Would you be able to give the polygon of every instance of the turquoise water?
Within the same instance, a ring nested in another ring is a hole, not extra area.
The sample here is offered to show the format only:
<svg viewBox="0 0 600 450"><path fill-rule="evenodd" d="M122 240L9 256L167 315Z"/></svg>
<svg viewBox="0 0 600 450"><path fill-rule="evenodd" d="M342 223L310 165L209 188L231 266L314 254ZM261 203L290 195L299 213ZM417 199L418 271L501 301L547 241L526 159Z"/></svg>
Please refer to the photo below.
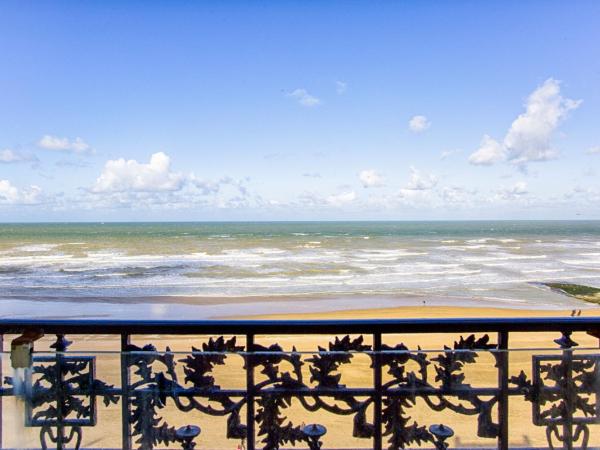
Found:
<svg viewBox="0 0 600 450"><path fill-rule="evenodd" d="M569 281L598 285L600 280L600 221L499 221L494 222L312 222L290 223L149 223L89 224L0 224L0 298L26 301L77 298L79 303L98 300L143 303L143 297L167 296L172 303L185 296L187 304L210 304L206 299L245 299L246 304L254 299L284 298L320 299L335 309L337 301L350 298L385 298L397 301L421 299L454 304L488 304L519 307L565 306L569 300L542 289L536 281Z"/></svg>

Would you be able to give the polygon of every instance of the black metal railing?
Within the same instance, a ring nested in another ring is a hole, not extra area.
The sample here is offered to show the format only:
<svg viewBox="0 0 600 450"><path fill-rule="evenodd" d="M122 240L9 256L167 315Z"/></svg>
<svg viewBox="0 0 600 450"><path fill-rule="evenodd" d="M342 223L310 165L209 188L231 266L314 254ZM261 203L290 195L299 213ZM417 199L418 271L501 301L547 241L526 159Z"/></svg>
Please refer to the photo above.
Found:
<svg viewBox="0 0 600 450"><path fill-rule="evenodd" d="M305 411L305 422L310 422L315 413L351 417L352 435L363 442L362 448L395 449L421 446L445 449L455 426L452 417L476 417L476 435L501 449L510 448L510 398L531 403L530 423L545 430L548 448L592 448L590 425L600 423L600 353L591 348L578 352L573 333L580 333L588 339L600 337L600 318L568 318L502 319L435 319L320 321L110 321L70 320L0 320L0 336L21 336L13 348L29 344L43 334L56 336L51 352L33 353L30 367L3 379L0 400L18 396L24 401L23 426L39 430L39 448L81 448L86 427L103 427L96 409L120 407L121 448L194 448L203 417L221 417L226 423L225 436L248 450L297 446L314 449L337 447L325 439L326 427L320 424L298 424L287 418L292 404ZM96 375L99 362L91 349L89 354L68 351L74 336L119 336L119 381L112 385ZM509 367L512 333L555 333L551 343L557 351L532 351L530 367ZM183 335L203 340L185 353L158 349L151 343L134 345L156 335ZM286 349L272 339L294 335L329 335L329 345L308 350ZM235 355L243 360L244 387L222 387L215 373ZM483 386L469 384L467 373L477 367L481 355L490 355L496 375L493 383ZM405 337L426 334L448 335L449 343L441 350L429 351L404 345ZM349 387L344 381L345 372L361 355L368 359L368 372L362 375L369 385ZM436 413L445 412L448 423L416 423L410 413L420 408ZM193 413L194 420L178 429L168 423L167 410L185 414ZM6 420L0 416L0 448L7 435Z"/></svg>

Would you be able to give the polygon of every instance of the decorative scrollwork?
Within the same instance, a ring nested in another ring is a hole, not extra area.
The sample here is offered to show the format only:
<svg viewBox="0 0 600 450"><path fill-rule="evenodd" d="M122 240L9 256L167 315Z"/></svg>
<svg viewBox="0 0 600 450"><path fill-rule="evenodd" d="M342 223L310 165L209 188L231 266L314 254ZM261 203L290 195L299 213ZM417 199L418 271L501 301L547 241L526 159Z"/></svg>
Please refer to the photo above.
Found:
<svg viewBox="0 0 600 450"><path fill-rule="evenodd" d="M389 436L389 449L405 448L412 443L419 445L423 442L433 442L433 437L426 427L415 422L411 423L406 411L415 405L417 397L421 398L435 411L449 409L459 414L478 415L478 437L494 438L498 436L498 425L493 422L491 415L492 406L498 401L496 397L484 402L465 382L464 367L475 362L478 356L476 350L493 350L498 346L489 343L489 337L486 335L478 339L473 335L466 338L461 337L451 348L445 346L443 353L431 358L419 348L416 352L412 352L403 343L392 347L382 345L382 366L389 368L387 372L393 379L382 387L389 396L384 399L383 420L385 427L384 436ZM432 363L436 375L434 381L442 385L431 384L428 379L428 368ZM417 370L408 371L406 367L410 361L416 364ZM469 402L470 407L452 401L451 398Z"/></svg>
<svg viewBox="0 0 600 450"><path fill-rule="evenodd" d="M137 379L128 386L129 401L132 408L130 422L133 426L132 435L140 449L151 449L160 444L167 445L176 440L175 428L171 426L158 414L158 410L164 408L170 398L179 410L186 412L197 410L203 413L216 416L227 416L227 438L244 439L246 435L246 426L240 422L240 409L246 403L246 398L236 401L216 384L212 372L216 366L225 364L227 353L239 352L243 350L243 346L237 346L235 337L226 341L222 336L203 344L201 350L192 346L192 353L185 358L175 361L174 355L168 346L165 352L158 352L152 344L141 347L130 345L126 348L128 353L127 366L133 369ZM183 385L179 384L176 368L177 363L182 363L185 376ZM214 408L210 402L220 403L221 409ZM204 397L204 403L199 399Z"/></svg>
<svg viewBox="0 0 600 450"><path fill-rule="evenodd" d="M524 371L510 378L510 383L516 385L526 400L533 403L533 421L535 425L546 426L546 436L550 448L555 449L554 440L571 445L579 441L582 449L587 448L589 437L588 424L600 422L600 355L574 354L571 348L577 345L570 337L570 333L563 333L562 337L555 340L562 350L561 355L533 355L533 380L529 380Z"/></svg>
<svg viewBox="0 0 600 450"><path fill-rule="evenodd" d="M249 427L242 420L245 406L252 425L256 424L258 440L265 450L277 450L283 446L301 444L320 449L321 427L309 434L305 425L294 424L288 417L291 405L299 405L309 413L320 411L352 418L354 437L382 442L391 450L427 444L446 449L450 431L446 426L417 423L410 412L420 403L433 411L450 411L456 414L477 417L477 436L496 439L501 433L493 415L503 395L521 396L533 404L533 424L545 427L549 446L553 449L558 442L568 447L577 443L585 450L590 436L589 424L600 423L600 354L576 354L572 349L576 344L566 331L556 342L562 348L559 355L534 355L531 380L524 371L510 378L501 362L508 362L487 335L462 337L440 351L431 352L409 348L403 343L388 345L375 340L376 351L362 336L340 336L314 352L285 351L279 344L242 346L234 338L211 338L178 358L169 347L160 352L152 345L126 345L122 358L123 386L116 388L95 377L96 358L65 353L70 341L58 334L52 356L34 356L32 369L26 371L25 422L27 426L40 428L41 448L81 447L84 427L96 425L96 399L101 398L106 406L117 404L122 396L126 438L143 450L180 444L192 448L194 439L185 440L166 419L165 408L170 405L185 413L195 411L212 416L226 418L226 437L243 441L248 437ZM504 386L472 387L467 376L468 367L478 362L481 351L494 356L500 379L504 376ZM225 389L217 381L217 369L227 364L230 354L244 359L244 369L247 373L247 389ZM348 387L343 375L345 366L355 363L357 355L368 355L373 382L370 388ZM506 378L516 388L506 388ZM191 424L188 430L196 430L198 424Z"/></svg>
<svg viewBox="0 0 600 450"><path fill-rule="evenodd" d="M95 356L70 356L63 354L71 343L61 335L57 335L57 341L50 346L58 352L54 356L36 356L32 358L33 367L25 370L25 381L27 385L23 396L25 401L25 426L30 427L40 427L40 442L43 449L48 448L48 442L61 448L70 443L76 449L80 448L82 437L82 427L96 426L96 397L101 396L106 406L118 403L119 397L113 392L114 386L109 385L95 377ZM9 384L14 385L16 380L7 379Z"/></svg>
<svg viewBox="0 0 600 450"><path fill-rule="evenodd" d="M132 437L136 438L135 442L139 444L141 449L151 449L159 443L167 445L176 440L175 427L170 427L162 417L158 415L157 409L163 409L166 404L166 398L172 387L166 374L170 375L171 380L175 377L174 358L168 346L165 353L159 354L154 346L150 344L143 347L132 345L126 347L127 370L134 367L134 373L138 378L128 388L130 395L127 400L131 409L129 421L133 426ZM163 365L165 372L154 373L153 365L156 361Z"/></svg>

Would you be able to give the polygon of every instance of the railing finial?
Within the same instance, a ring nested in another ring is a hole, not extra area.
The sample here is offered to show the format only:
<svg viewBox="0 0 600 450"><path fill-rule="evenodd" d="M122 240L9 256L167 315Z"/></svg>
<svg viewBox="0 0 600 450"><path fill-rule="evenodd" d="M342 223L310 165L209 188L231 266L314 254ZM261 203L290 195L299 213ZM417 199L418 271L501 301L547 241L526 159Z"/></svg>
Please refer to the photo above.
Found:
<svg viewBox="0 0 600 450"><path fill-rule="evenodd" d="M320 450L322 445L320 438L326 434L327 430L325 426L318 424L310 424L305 426L302 430L307 440L310 450Z"/></svg>
<svg viewBox="0 0 600 450"><path fill-rule="evenodd" d="M182 443L182 450L193 450L197 444L193 441L201 432L200 427L193 425L188 425L177 429L175 434L177 439Z"/></svg>
<svg viewBox="0 0 600 450"><path fill-rule="evenodd" d="M49 347L54 349L58 352L65 352L72 343L73 342L66 339L64 334L56 334L57 340Z"/></svg>
<svg viewBox="0 0 600 450"><path fill-rule="evenodd" d="M562 331L562 335L561 338L555 339L554 342L559 345L562 349L569 349L573 347L578 346L579 344L571 339L571 336L572 332L570 331Z"/></svg>
<svg viewBox="0 0 600 450"><path fill-rule="evenodd" d="M434 443L437 450L446 450L449 445L446 440L454 435L454 431L449 427L443 424L434 424L429 427L429 431L434 435L436 439Z"/></svg>

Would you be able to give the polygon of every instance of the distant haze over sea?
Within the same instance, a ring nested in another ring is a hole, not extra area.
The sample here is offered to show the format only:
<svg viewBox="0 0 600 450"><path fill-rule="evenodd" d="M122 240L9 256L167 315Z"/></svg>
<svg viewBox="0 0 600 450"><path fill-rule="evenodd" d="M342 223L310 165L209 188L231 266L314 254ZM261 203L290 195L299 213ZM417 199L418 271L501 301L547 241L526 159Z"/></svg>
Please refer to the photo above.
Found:
<svg viewBox="0 0 600 450"><path fill-rule="evenodd" d="M469 222L297 222L223 223L0 224L0 312L3 317L29 315L52 317L126 317L141 312L150 317L186 314L186 318L201 318L242 314L359 308L427 304L470 305L528 308L567 308L584 304L547 290L535 283L546 281L564 281L594 285L600 284L600 221L473 221Z"/></svg>

